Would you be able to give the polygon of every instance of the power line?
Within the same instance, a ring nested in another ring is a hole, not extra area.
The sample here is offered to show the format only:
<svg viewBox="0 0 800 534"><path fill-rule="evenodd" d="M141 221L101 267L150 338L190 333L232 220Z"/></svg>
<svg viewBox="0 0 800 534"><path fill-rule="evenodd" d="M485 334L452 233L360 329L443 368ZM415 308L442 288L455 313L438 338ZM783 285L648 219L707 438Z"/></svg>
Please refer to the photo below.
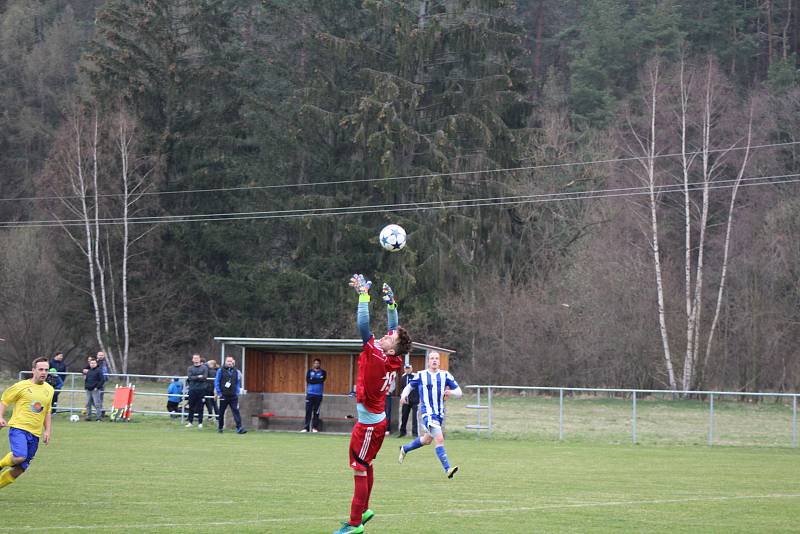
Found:
<svg viewBox="0 0 800 534"><path fill-rule="evenodd" d="M146 191L141 193L142 196L151 196L189 194L265 190L270 189L293 189L311 187L394 181L454 176L466 176L483 174L506 173L525 171L563 168L568 167L618 163L645 160L648 156L633 156L624 158L615 158L583 161L488 169L468 171L458 171L376 178L324 181L294 184L290 183L252 186L240 186L183 190L171 191ZM0 198L0 202L58 200L65 200L82 198L78 195L66 196L53 195L36 197ZM749 146L750 150L773 148L800 144L799 141ZM746 150L747 147L728 147L708 150L708 154ZM684 156L682 153L655 154L656 159ZM121 197L124 193L106 193L96 195L100 198ZM702 150L686 153L687 156L701 154Z"/></svg>
<svg viewBox="0 0 800 534"><path fill-rule="evenodd" d="M457 209L487 206L498 206L606 198L639 196L649 194L649 186L630 187L571 192L549 193L496 197L376 205L247 212L230 212L222 213L132 217L128 219L128 224L162 224L192 222L204 222L291 218L352 215L393 212L424 211L439 209ZM739 187L786 184L800 182L800 173L757 177L745 177L739 183ZM50 220L19 222L10 221L0 222L0 228L35 228L59 226L71 227L82 226L87 223L82 220L73 219L64 221ZM736 188L736 178L711 182L693 182L687 185L695 192L700 187L708 185L709 190ZM684 193L684 183L676 183L654 187L656 194L677 193ZM119 225L125 222L119 218L101 218L96 223L100 225ZM95 224L93 219L90 224Z"/></svg>

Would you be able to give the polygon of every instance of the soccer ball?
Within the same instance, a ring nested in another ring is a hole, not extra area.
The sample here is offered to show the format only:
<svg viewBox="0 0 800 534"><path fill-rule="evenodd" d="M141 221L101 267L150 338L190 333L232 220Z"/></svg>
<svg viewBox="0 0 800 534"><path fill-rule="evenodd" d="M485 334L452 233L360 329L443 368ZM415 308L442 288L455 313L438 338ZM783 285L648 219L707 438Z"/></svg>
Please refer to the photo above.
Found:
<svg viewBox="0 0 800 534"><path fill-rule="evenodd" d="M70 419L71 422L78 422L80 418L77 414L72 414L74 415L71 415L69 419Z"/></svg>
<svg viewBox="0 0 800 534"><path fill-rule="evenodd" d="M384 227L381 231L379 237L379 241L381 246L388 251L393 252L397 252L405 247L407 239L405 230L400 226L395 224L391 224Z"/></svg>

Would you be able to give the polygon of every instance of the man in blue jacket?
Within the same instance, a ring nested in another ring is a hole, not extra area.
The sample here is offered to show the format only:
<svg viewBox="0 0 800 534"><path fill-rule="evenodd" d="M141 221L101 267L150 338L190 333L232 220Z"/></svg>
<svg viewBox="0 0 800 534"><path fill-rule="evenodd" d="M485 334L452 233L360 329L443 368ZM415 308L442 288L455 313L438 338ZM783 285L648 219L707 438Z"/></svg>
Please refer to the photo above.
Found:
<svg viewBox="0 0 800 534"><path fill-rule="evenodd" d="M319 426L319 411L323 396L324 383L326 379L326 371L321 368L321 363L320 359L314 359L312 368L307 371L306 379L307 385L305 404L305 418L304 427L300 432L318 432Z"/></svg>
<svg viewBox="0 0 800 534"><path fill-rule="evenodd" d="M218 369L214 382L214 388L216 395L219 399L219 409L218 430L219 434L223 432L225 411L229 405L234 418L237 434L243 434L247 432L242 426L241 418L238 403L238 399L239 395L244 393L242 374L235 366L235 359L231 356L227 356L225 360L225 365Z"/></svg>

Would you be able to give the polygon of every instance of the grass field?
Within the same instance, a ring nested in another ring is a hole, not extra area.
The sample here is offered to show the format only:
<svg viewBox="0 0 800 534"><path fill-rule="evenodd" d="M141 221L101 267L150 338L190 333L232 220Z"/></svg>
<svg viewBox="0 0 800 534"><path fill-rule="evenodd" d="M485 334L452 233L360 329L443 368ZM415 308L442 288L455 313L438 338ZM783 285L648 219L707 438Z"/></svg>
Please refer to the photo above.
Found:
<svg viewBox="0 0 800 534"><path fill-rule="evenodd" d="M462 468L453 480L446 480L430 447L410 454L402 466L396 463L396 450L402 440L388 436L376 463L376 483L370 504L377 514L366 531L386 533L555 532L729 533L797 532L800 524L800 456L795 449L775 447L727 447L640 445L512 439L484 439L456 433L448 443L449 457ZM28 473L0 493L0 532L94 531L103 532L332 532L348 514L353 478L346 463L347 435L252 432L245 435L184 428L174 421L144 417L130 423L69 423L63 415L55 416L53 442L42 448ZM0 453L7 450L6 431L0 432Z"/></svg>
<svg viewBox="0 0 800 534"><path fill-rule="evenodd" d="M742 402L734 397L719 397L715 399L713 443L717 445L784 447L792 445L792 407L789 400L766 397L757 402ZM637 400L637 443L645 445L704 445L708 443L709 420L709 405L707 400L688 399L674 400L668 397L651 396ZM604 396L565 396L564 405L564 441L615 444L631 444L632 406L630 399ZM557 396L534 395L524 396L514 390L494 397L492 435L501 438L544 441L557 441L559 437L559 400ZM478 414L466 406L476 403L474 391L469 389L463 398L448 401L448 432L471 436L473 431L464 430L466 425L476 423ZM136 385L137 394L133 409L139 411L165 411L167 382L138 381ZM81 391L61 393L61 406L84 407L86 394ZM105 398L106 409L111 406L114 384L107 387ZM16 379L0 379L0 391ZM80 378L74 383L77 390L83 386ZM486 405L485 389L481 403ZM326 416L324 402L321 416ZM484 423L487 412L481 411ZM153 393L163 394L159 396L146 395Z"/></svg>
<svg viewBox="0 0 800 534"><path fill-rule="evenodd" d="M742 402L729 396L715 399L713 433L713 445L766 446L789 447L792 443L792 407L790 403L776 402L774 397L758 402ZM684 445L702 445L708 442L709 420L709 405L707 401L692 399L650 398L637 400L637 442L641 444ZM616 444L631 443L632 404L630 399L587 395L564 398L564 439L568 441L602 442ZM527 397L508 395L494 398L492 433L497 437L543 440L557 440L559 435L559 398L550 396L533 396ZM474 403L474 398L448 403L448 421L451 429L462 429L468 424L476 423L476 411L464 409L465 404ZM485 423L486 411L481 413Z"/></svg>

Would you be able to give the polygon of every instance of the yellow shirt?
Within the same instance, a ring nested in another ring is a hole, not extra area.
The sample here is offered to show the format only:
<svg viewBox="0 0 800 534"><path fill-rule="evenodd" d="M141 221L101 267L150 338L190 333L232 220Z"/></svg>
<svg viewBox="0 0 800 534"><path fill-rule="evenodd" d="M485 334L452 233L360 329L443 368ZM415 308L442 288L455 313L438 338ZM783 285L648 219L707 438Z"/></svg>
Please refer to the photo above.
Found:
<svg viewBox="0 0 800 534"><path fill-rule="evenodd" d="M23 380L7 388L0 399L7 407L13 405L13 414L7 425L12 427L27 431L38 437L41 435L46 415L50 413L54 388L46 382L38 385L31 380Z"/></svg>

